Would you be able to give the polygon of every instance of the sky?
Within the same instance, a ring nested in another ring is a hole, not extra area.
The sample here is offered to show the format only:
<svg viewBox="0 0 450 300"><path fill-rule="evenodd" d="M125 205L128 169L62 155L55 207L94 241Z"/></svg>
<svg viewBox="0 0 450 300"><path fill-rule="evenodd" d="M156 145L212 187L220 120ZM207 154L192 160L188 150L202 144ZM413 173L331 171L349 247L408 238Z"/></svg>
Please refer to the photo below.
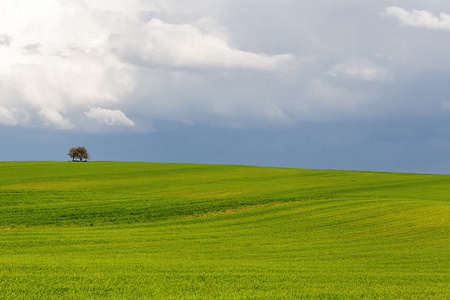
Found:
<svg viewBox="0 0 450 300"><path fill-rule="evenodd" d="M126 0L0 0L0 160L69 160L67 153L71 146L85 146L94 160L255 165L280 167L450 174L450 2L441 0L418 1L350 0L281 0L277 1L259 0Z"/></svg>

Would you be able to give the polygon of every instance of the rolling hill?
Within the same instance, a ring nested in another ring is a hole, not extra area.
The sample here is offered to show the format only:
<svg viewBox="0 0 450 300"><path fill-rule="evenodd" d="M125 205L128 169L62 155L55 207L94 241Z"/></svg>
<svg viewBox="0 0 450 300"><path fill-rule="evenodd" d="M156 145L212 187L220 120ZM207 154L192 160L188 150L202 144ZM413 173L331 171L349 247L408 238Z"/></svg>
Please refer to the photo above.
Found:
<svg viewBox="0 0 450 300"><path fill-rule="evenodd" d="M73 163L69 162L0 162L0 299L322 299L450 299L450 175L435 175L254 167L249 166L107 162Z"/></svg>

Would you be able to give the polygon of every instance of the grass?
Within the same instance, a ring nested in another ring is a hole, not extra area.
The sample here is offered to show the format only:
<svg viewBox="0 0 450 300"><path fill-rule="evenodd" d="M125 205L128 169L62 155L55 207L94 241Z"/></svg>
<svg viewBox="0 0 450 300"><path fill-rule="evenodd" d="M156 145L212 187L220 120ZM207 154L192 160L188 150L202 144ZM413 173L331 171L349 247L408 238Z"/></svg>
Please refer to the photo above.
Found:
<svg viewBox="0 0 450 300"><path fill-rule="evenodd" d="M238 166L99 162L80 163L62 162L0 162L0 299L329 299L450 299L450 247L449 214L450 176L251 167Z"/></svg>

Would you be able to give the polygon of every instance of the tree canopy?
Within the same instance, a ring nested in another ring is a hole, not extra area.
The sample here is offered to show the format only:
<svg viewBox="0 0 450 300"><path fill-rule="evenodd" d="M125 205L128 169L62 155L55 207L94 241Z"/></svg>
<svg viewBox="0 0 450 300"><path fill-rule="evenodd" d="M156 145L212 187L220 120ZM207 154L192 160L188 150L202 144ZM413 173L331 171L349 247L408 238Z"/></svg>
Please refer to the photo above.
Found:
<svg viewBox="0 0 450 300"><path fill-rule="evenodd" d="M91 158L85 147L71 147L68 154L72 159L72 161L79 160L80 162L84 160L85 161L86 161Z"/></svg>

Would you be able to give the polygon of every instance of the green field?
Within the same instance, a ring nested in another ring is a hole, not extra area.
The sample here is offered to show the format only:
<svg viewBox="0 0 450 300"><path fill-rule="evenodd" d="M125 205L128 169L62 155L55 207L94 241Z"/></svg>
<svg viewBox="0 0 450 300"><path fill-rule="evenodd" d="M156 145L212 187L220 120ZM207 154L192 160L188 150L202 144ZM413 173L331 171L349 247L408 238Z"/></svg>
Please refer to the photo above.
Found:
<svg viewBox="0 0 450 300"><path fill-rule="evenodd" d="M408 174L295 169L218 165L167 164L111 162L0 162L0 299L343 299L450 299L450 176Z"/></svg>

